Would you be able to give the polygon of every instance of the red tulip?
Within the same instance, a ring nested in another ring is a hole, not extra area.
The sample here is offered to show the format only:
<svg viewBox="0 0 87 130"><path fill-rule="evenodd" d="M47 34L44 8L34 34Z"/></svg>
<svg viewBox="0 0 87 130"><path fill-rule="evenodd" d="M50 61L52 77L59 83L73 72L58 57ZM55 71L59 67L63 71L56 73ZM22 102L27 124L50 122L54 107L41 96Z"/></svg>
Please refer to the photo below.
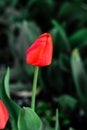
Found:
<svg viewBox="0 0 87 130"><path fill-rule="evenodd" d="M0 101L0 130L5 128L6 124L8 120L9 116L8 112L5 106L1 100Z"/></svg>
<svg viewBox="0 0 87 130"><path fill-rule="evenodd" d="M27 64L30 64L36 66L46 66L51 64L52 58L53 47L51 34L47 33L43 33L45 34L40 35L36 40L28 49L26 52L26 60Z"/></svg>

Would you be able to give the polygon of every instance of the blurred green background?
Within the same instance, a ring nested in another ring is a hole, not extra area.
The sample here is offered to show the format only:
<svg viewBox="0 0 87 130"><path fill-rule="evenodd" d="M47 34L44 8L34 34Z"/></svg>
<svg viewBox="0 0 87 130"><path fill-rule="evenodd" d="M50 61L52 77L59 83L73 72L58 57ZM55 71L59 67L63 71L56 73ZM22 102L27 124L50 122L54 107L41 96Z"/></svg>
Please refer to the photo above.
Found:
<svg viewBox="0 0 87 130"><path fill-rule="evenodd" d="M14 100L22 106L25 105L25 106L30 105L31 95L32 95L31 91L33 78L33 74L34 68L30 65L26 65L25 57L25 53L27 49L36 39L40 34L47 32L52 34L54 47L52 64L49 66L40 68L39 74L36 104L36 110L42 119L44 123L44 130L49 130L53 129L55 122L55 111L57 107L59 110L59 114L60 130L86 130L87 128L87 0L70 0L72 1L66 0L0 0L0 77L1 79L8 65L11 70L10 77L10 81L11 95Z"/></svg>

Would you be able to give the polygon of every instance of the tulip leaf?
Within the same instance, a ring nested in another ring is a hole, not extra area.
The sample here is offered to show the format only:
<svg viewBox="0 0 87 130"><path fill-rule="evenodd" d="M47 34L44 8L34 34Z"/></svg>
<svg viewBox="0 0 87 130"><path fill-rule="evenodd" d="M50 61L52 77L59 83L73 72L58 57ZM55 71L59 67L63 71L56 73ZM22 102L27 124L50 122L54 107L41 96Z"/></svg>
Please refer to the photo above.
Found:
<svg viewBox="0 0 87 130"><path fill-rule="evenodd" d="M55 44L55 48L57 48L57 52L59 47L60 51L59 49L60 52L61 50L66 52L69 52L70 51L70 47L69 43L68 38L64 29L62 26L62 25L59 24L56 20L52 20L52 23L54 27L50 32L52 34L54 43Z"/></svg>
<svg viewBox="0 0 87 130"><path fill-rule="evenodd" d="M87 99L87 77L83 64L79 54L79 52L76 48L72 53L71 59L71 63L72 73L76 88L77 92L78 95L80 100L82 101L80 102L84 105L87 104L86 97Z"/></svg>
<svg viewBox="0 0 87 130"><path fill-rule="evenodd" d="M9 84L9 80L10 70L11 69L7 68L6 72L3 78L1 87L0 88L0 97L6 106L9 112L10 116L10 120L12 124L13 130L17 130L17 125L18 115L21 108L10 98Z"/></svg>
<svg viewBox="0 0 87 130"><path fill-rule="evenodd" d="M36 113L30 108L26 107L23 107L20 112L19 114L18 121L18 130L42 130L42 123L40 119Z"/></svg>
<svg viewBox="0 0 87 130"><path fill-rule="evenodd" d="M82 45L83 47L84 43L87 43L87 29L82 29L76 32L72 35L71 36L69 39L70 42L73 47L76 45L79 45L77 46Z"/></svg>

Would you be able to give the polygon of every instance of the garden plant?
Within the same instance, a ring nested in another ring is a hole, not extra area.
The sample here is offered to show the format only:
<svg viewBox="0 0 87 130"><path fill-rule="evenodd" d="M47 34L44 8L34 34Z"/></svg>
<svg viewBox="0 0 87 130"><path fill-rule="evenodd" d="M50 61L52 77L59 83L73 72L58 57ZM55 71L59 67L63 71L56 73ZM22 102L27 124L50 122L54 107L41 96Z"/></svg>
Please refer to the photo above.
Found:
<svg viewBox="0 0 87 130"><path fill-rule="evenodd" d="M85 0L28 0L0 0L0 129L11 130L87 130L87 1Z"/></svg>

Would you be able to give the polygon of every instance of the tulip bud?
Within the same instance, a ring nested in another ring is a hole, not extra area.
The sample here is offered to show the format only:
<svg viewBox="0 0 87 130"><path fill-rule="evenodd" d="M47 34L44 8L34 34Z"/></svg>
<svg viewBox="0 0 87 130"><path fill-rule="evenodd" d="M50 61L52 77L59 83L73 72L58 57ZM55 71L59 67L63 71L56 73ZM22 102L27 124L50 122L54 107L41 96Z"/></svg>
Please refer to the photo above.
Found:
<svg viewBox="0 0 87 130"><path fill-rule="evenodd" d="M36 40L28 49L26 52L26 63L29 64L36 66L46 66L51 64L52 60L52 55L53 49L52 38L51 34L47 33L43 33L45 34L40 35Z"/></svg>

